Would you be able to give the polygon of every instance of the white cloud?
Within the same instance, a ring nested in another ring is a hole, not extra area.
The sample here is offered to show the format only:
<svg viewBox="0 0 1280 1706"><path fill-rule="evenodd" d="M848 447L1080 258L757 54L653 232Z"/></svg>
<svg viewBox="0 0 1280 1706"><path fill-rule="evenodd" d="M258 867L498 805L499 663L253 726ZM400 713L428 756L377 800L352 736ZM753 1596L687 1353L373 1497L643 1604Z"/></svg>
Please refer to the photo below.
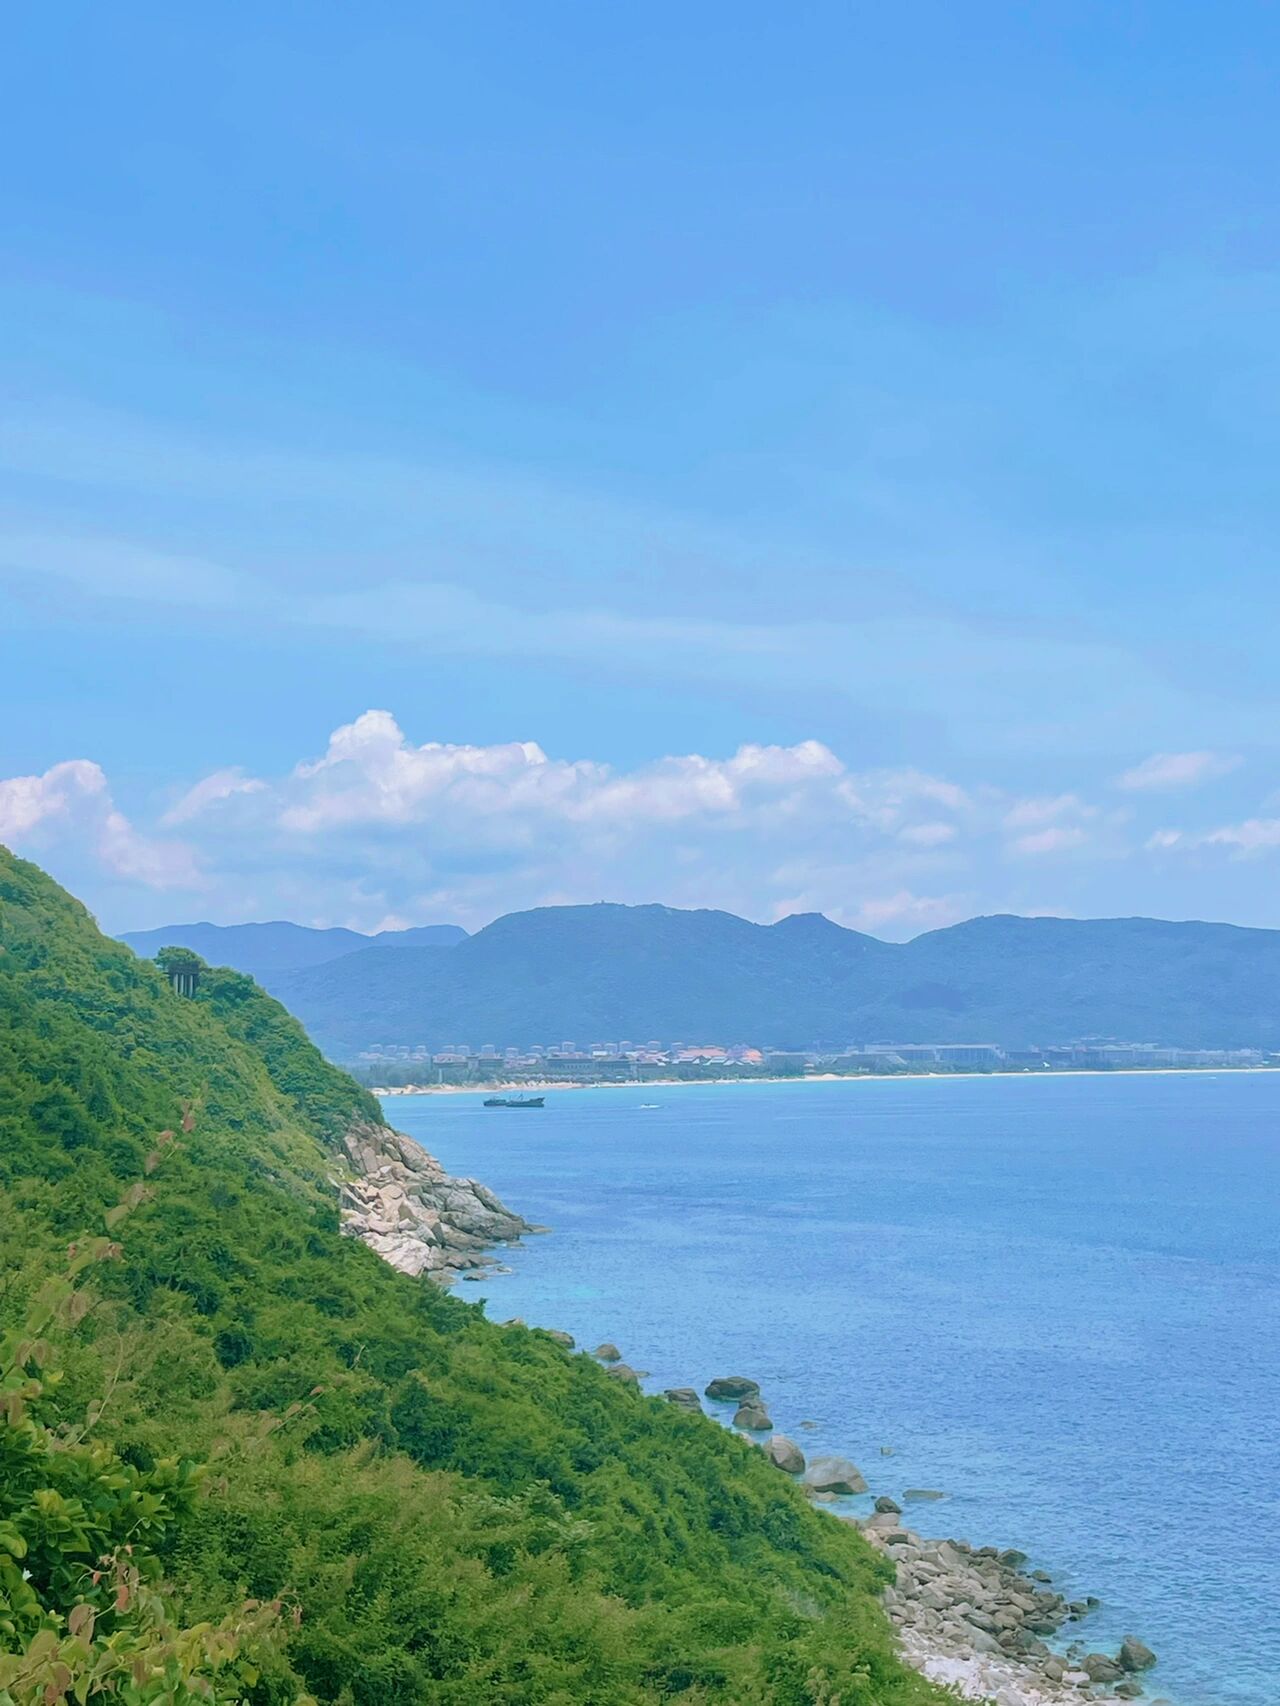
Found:
<svg viewBox="0 0 1280 1706"><path fill-rule="evenodd" d="M850 894L896 896L920 872L949 865L964 834L982 829L975 798L951 781L915 770L852 771L824 742L746 743L724 756L684 753L625 768L582 758L557 757L530 740L478 745L410 741L390 710L371 709L334 730L322 750L275 777L251 776L235 767L218 768L182 792L159 820L199 838L201 856L224 900L211 916L291 915L305 922L340 920L369 927L387 917L452 918L472 926L524 906L606 898L727 907L753 917L769 916L781 898L805 890L804 909L846 916ZM915 913L883 911L886 926L934 923L943 913L926 897ZM139 850L132 859L142 881L149 869Z"/></svg>
<svg viewBox="0 0 1280 1706"><path fill-rule="evenodd" d="M1077 826L1052 826L1045 829L1025 834L1014 839L1010 846L1011 851L1017 855L1036 857L1070 850L1083 844L1087 838L1084 830Z"/></svg>
<svg viewBox="0 0 1280 1706"><path fill-rule="evenodd" d="M865 901L850 918L840 920L873 933L888 930L895 935L907 927L922 931L938 928L957 922L967 915L969 904L965 897L952 895L932 896L917 895L906 889L900 889L895 893Z"/></svg>
<svg viewBox="0 0 1280 1706"><path fill-rule="evenodd" d="M900 841L919 847L931 847L944 845L955 840L958 833L955 825L937 821L931 821L918 824L908 825L898 832Z"/></svg>
<svg viewBox="0 0 1280 1706"><path fill-rule="evenodd" d="M98 765L86 760L72 760L57 764L41 775L21 776L0 780L0 840L12 845L48 820L67 817L79 801L107 796L107 779Z"/></svg>
<svg viewBox="0 0 1280 1706"><path fill-rule="evenodd" d="M187 823L200 816L211 807L235 796L262 792L267 784L259 779L248 777L240 767L228 767L214 772L189 788L163 816L160 822L167 827Z"/></svg>
<svg viewBox="0 0 1280 1706"><path fill-rule="evenodd" d="M1280 819L1264 819L1254 818L1241 823L1220 828L1209 833L1202 838L1203 844L1213 846L1224 846L1246 855L1272 850L1280 846Z"/></svg>
<svg viewBox="0 0 1280 1706"><path fill-rule="evenodd" d="M1280 849L1280 818L1253 818L1233 825L1228 825L1204 832L1191 832L1175 829L1163 829L1153 833L1146 846L1153 851L1174 850L1192 851L1208 847L1221 847L1238 857L1248 857Z"/></svg>
<svg viewBox="0 0 1280 1706"><path fill-rule="evenodd" d="M41 774L0 779L0 841L18 850L83 849L107 873L150 889L196 888L203 882L192 850L182 842L152 839L138 832L112 801L106 777L99 765L87 759L60 762Z"/></svg>
<svg viewBox="0 0 1280 1706"><path fill-rule="evenodd" d="M809 910L883 935L906 935L954 921L998 898L1008 910L1036 911L1046 899L1037 865L1079 873L1099 860L1150 854L1212 844L1241 856L1280 845L1280 820L1261 818L1201 834L1128 824L1069 791L1019 798L980 782L967 787L915 768L857 769L820 740L744 744L726 754L678 753L627 767L550 753L533 740L472 744L413 741L387 709L371 709L338 727L316 753L271 776L224 765L169 795L153 829L139 827L114 804L104 771L85 758L0 783L0 835L50 853L60 873L78 847L84 869L145 892L199 886L203 914L225 921L270 915L371 928L387 921L455 920L473 928L521 907L605 899L721 907L756 919ZM1007 894L987 895L983 873L996 867L1021 871ZM1136 794L1125 820L1138 816L1145 804ZM149 910L142 898L125 924Z"/></svg>
<svg viewBox="0 0 1280 1706"><path fill-rule="evenodd" d="M1127 791L1168 791L1187 788L1226 774L1239 767L1243 761L1241 756L1202 750L1177 753L1156 753L1113 779L1112 786Z"/></svg>
<svg viewBox="0 0 1280 1706"><path fill-rule="evenodd" d="M1088 806L1075 793L1064 793L1054 796L1028 798L1018 802L1006 812L1003 820L1006 827L1012 829L1029 829L1051 823L1065 816L1093 816L1096 810Z"/></svg>
<svg viewBox="0 0 1280 1706"><path fill-rule="evenodd" d="M192 850L181 842L154 839L138 833L124 815L111 808L103 815L97 834L96 851L103 864L117 876L155 890L201 888L204 881Z"/></svg>
<svg viewBox="0 0 1280 1706"><path fill-rule="evenodd" d="M846 816L850 805L831 785L845 775L842 763L821 742L805 741L790 747L745 745L726 760L693 755L665 758L624 775L594 761L552 759L534 742L513 742L484 747L408 742L390 711L371 710L335 731L322 758L300 763L277 791L281 827L304 834L343 825L407 825L433 818L445 803L456 813L482 819L533 814L574 824L636 826L703 816L728 817L755 809L786 813L802 793L815 795ZM247 792L251 784L241 780L236 792Z"/></svg>

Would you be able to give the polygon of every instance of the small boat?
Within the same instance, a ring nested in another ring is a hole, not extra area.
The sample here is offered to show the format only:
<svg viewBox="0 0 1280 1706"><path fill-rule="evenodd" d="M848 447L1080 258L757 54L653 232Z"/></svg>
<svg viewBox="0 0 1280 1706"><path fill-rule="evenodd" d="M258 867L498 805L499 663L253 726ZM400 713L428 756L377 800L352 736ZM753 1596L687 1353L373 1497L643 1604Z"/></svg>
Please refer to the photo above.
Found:
<svg viewBox="0 0 1280 1706"><path fill-rule="evenodd" d="M531 1097L501 1097L495 1096L484 1099L483 1106L487 1108L541 1108L545 1105L543 1096Z"/></svg>

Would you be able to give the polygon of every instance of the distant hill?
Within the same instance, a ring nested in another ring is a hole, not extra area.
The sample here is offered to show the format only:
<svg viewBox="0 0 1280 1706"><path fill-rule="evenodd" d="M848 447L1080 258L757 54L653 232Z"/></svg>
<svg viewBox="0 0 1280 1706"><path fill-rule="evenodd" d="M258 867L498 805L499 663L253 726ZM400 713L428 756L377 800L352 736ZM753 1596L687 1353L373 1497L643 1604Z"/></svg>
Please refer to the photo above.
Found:
<svg viewBox="0 0 1280 1706"><path fill-rule="evenodd" d="M283 921L221 926L206 922L170 925L146 931L125 932L120 938L144 958L153 957L163 946L187 946L211 964L229 966L254 978L265 987L273 987L278 973L321 964L359 950L412 947L451 947L466 939L467 931L453 924L429 925L369 935L341 927L318 929Z"/></svg>
<svg viewBox="0 0 1280 1706"><path fill-rule="evenodd" d="M797 1048L817 1042L940 1041L1043 1045L1096 1034L1182 1046L1280 1046L1280 932L1197 922L987 917L891 945L810 913L764 927L723 912L603 905L541 909L505 916L448 951L410 946L392 955L370 948L275 976L271 986L333 1057L350 1058L372 1043L526 1046L564 1041L750 1042Z"/></svg>

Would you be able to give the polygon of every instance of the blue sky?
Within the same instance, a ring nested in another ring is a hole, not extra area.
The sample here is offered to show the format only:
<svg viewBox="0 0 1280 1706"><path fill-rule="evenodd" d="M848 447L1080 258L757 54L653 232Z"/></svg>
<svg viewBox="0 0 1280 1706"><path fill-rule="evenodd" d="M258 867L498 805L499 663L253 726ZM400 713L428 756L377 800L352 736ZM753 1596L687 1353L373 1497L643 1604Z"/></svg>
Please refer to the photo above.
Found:
<svg viewBox="0 0 1280 1706"><path fill-rule="evenodd" d="M1198 916L1280 926L1276 655L1280 334L1275 175L1280 14L1268 5L679 6L147 6L30 8L9 30L0 247L0 839L50 866L115 930L189 917L478 923L519 905L600 898L724 906L764 919L804 907L895 937L982 911Z"/></svg>

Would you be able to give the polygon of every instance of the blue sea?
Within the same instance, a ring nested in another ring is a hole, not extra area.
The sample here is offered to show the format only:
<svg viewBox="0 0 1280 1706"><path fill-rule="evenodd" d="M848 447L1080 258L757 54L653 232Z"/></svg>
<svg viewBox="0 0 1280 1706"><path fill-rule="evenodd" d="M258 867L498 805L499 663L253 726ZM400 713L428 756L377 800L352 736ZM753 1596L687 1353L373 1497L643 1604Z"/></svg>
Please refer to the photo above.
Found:
<svg viewBox="0 0 1280 1706"><path fill-rule="evenodd" d="M389 1098L388 1115L456 1172L480 1177L526 1218L554 1229L506 1256L514 1272L456 1290L494 1316L569 1330L584 1347L613 1339L652 1391L736 1372L758 1379L775 1424L806 1449L851 1455L878 1494L922 1486L946 1491L946 1501L909 1507L907 1520L925 1532L1021 1548L1066 1591L1101 1595L1104 1609L1081 1628L1093 1649L1135 1632L1161 1655L1147 1689L1185 1706L1277 1706L1280 1682L1280 1073L1006 1077L628 1088L550 1092L543 1113L488 1111L470 1094Z"/></svg>

